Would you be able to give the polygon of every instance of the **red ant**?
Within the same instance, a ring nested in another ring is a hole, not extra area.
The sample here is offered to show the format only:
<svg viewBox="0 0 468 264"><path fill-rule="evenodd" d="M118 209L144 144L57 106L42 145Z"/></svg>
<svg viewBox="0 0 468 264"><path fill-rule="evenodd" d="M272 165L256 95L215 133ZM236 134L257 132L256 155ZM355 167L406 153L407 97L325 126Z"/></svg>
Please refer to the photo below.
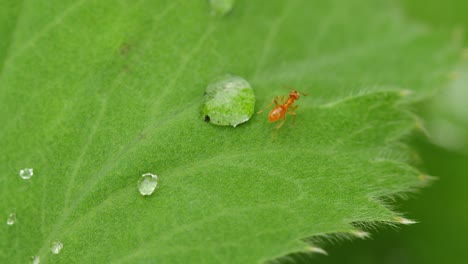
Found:
<svg viewBox="0 0 468 264"><path fill-rule="evenodd" d="M265 109L270 107L274 102L275 106L271 111L268 116L269 122L276 122L283 118L283 121L274 129L278 130L285 123L286 119L286 114L293 115L293 124L295 124L296 117L296 113L294 112L298 107L298 105L293 105L294 102L300 98L300 94L307 97L307 94L299 92L293 89L289 94L289 99L285 96L281 97L277 95L274 100L268 105L263 109L257 112L257 114L261 114Z"/></svg>

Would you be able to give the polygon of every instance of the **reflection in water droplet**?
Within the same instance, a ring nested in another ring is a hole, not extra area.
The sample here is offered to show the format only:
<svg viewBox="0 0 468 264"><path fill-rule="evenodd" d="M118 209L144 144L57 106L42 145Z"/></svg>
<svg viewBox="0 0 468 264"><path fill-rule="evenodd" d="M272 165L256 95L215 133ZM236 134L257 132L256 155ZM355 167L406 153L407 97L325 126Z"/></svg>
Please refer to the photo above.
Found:
<svg viewBox="0 0 468 264"><path fill-rule="evenodd" d="M219 77L214 80L208 85L204 97L204 101L201 110L202 118L206 121L216 125L227 126L236 126L249 120L254 111L255 105L255 96L252 88L246 80L240 77L227 74Z"/></svg>
<svg viewBox="0 0 468 264"><path fill-rule="evenodd" d="M158 178L157 175L156 175L149 173L145 173L147 174L143 174L141 179L139 180L138 184L138 188L139 192L143 195L151 195L154 191L157 186L157 182Z"/></svg>
<svg viewBox="0 0 468 264"><path fill-rule="evenodd" d="M31 259L30 263L33 264L39 264L40 262L40 256L32 256Z"/></svg>
<svg viewBox="0 0 468 264"><path fill-rule="evenodd" d="M52 242L51 241L51 245L50 249L53 254L59 254L62 249L63 249L63 243L57 240Z"/></svg>
<svg viewBox="0 0 468 264"><path fill-rule="evenodd" d="M15 224L16 220L16 214L14 213L10 213L8 218L7 219L7 225L11 225L10 226Z"/></svg>
<svg viewBox="0 0 468 264"><path fill-rule="evenodd" d="M33 175L33 169L31 168L27 168L20 170L20 173L19 174L21 178L26 179L30 179Z"/></svg>
<svg viewBox="0 0 468 264"><path fill-rule="evenodd" d="M211 7L212 16L213 15L218 15L223 16L229 13L233 8L235 0L209 0Z"/></svg>

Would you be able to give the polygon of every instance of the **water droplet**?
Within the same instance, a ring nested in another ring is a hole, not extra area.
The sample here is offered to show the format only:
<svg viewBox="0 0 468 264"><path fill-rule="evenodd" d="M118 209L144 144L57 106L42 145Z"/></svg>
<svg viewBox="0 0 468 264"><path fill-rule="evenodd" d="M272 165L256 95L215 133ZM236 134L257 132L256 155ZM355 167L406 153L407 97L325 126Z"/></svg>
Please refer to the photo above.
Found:
<svg viewBox="0 0 468 264"><path fill-rule="evenodd" d="M33 264L39 264L40 262L40 256L32 256L31 259L30 263Z"/></svg>
<svg viewBox="0 0 468 264"><path fill-rule="evenodd" d="M212 15L218 15L223 16L228 14L233 8L235 0L209 0L211 7L211 11Z"/></svg>
<svg viewBox="0 0 468 264"><path fill-rule="evenodd" d="M19 174L21 178L26 179L30 179L33 175L33 169L31 168L27 168L20 170L20 173Z"/></svg>
<svg viewBox="0 0 468 264"><path fill-rule="evenodd" d="M204 102L202 106L202 118L206 121L216 125L227 126L236 126L249 120L254 112L255 102L255 98L253 90L248 82L241 77L229 75L224 75L217 78L208 85L204 97Z"/></svg>
<svg viewBox="0 0 468 264"><path fill-rule="evenodd" d="M157 175L156 175L149 173L145 173L147 174L143 174L141 179L139 180L138 184L138 188L139 192L143 195L150 195L153 193L157 186L157 182L158 178Z"/></svg>
<svg viewBox="0 0 468 264"><path fill-rule="evenodd" d="M8 218L7 219L7 225L11 225L10 226L15 224L16 220L16 214L14 213L10 213Z"/></svg>
<svg viewBox="0 0 468 264"><path fill-rule="evenodd" d="M63 248L63 243L57 240L51 242L51 246L50 249L53 254L59 254L60 252Z"/></svg>

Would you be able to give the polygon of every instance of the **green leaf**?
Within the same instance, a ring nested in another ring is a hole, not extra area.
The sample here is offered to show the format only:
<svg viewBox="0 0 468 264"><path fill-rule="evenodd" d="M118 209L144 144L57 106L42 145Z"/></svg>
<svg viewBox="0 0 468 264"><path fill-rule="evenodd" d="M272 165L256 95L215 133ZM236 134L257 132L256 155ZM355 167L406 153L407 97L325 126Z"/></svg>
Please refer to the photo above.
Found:
<svg viewBox="0 0 468 264"><path fill-rule="evenodd" d="M310 247L300 239L335 233L357 234L355 223L398 222L402 219L386 205L385 199L422 185L419 173L408 164L410 157L408 150L399 140L418 124L405 108L406 102L431 93L446 82L446 77L455 63L459 52L446 33L434 31L406 20L394 5L385 1L358 0L342 1L237 1L231 13L223 17L212 16L208 1L49 1L32 0L22 3L2 0L0 31L2 38L0 49L0 164L2 201L0 209L5 218L14 211L17 223L0 228L0 262L25 262L33 255L39 255L44 262L59 263L223 262L246 263L265 261ZM204 91L211 79L226 73L238 74L250 82L255 92L258 108L269 103L275 96L288 94L281 86L290 85L310 95L298 100L297 121L294 127L289 119L272 141L272 125L260 114L236 128L212 126L199 118ZM143 173L158 174L158 189L146 198L138 192L137 183ZM19 177L19 170L30 167L34 168L34 176L27 181ZM63 242L61 254L53 255L49 248L52 241Z"/></svg>

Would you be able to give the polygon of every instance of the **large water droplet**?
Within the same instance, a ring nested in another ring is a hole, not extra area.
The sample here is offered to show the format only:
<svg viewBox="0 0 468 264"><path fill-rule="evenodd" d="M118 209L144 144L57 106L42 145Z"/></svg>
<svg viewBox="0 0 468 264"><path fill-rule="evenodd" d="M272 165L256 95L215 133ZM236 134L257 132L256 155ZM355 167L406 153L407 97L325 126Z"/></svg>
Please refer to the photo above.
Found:
<svg viewBox="0 0 468 264"><path fill-rule="evenodd" d="M214 124L223 126L227 125L236 127L236 126L249 120L254 112L255 102L255 96L249 82L239 76L225 75L216 79L207 86L202 107L202 117L204 120Z"/></svg>
<svg viewBox="0 0 468 264"><path fill-rule="evenodd" d="M32 256L31 259L30 263L33 264L39 264L40 262L40 256Z"/></svg>
<svg viewBox="0 0 468 264"><path fill-rule="evenodd" d="M235 0L209 0L211 7L212 16L213 15L218 15L223 16L229 13L233 8Z"/></svg>
<svg viewBox="0 0 468 264"><path fill-rule="evenodd" d="M53 254L59 254L60 252L63 248L63 243L57 240L51 242L51 246L50 249Z"/></svg>
<svg viewBox="0 0 468 264"><path fill-rule="evenodd" d="M33 169L31 168L26 168L21 170L20 169L19 175L21 178L26 179L30 179L33 175Z"/></svg>
<svg viewBox="0 0 468 264"><path fill-rule="evenodd" d="M157 182L158 178L157 175L156 175L149 173L145 173L147 174L143 174L141 179L139 180L138 184L138 188L139 192L143 195L150 195L153 193L157 186Z"/></svg>
<svg viewBox="0 0 468 264"><path fill-rule="evenodd" d="M10 213L8 218L7 219L7 225L11 225L10 226L15 224L16 220L16 214L14 213Z"/></svg>

